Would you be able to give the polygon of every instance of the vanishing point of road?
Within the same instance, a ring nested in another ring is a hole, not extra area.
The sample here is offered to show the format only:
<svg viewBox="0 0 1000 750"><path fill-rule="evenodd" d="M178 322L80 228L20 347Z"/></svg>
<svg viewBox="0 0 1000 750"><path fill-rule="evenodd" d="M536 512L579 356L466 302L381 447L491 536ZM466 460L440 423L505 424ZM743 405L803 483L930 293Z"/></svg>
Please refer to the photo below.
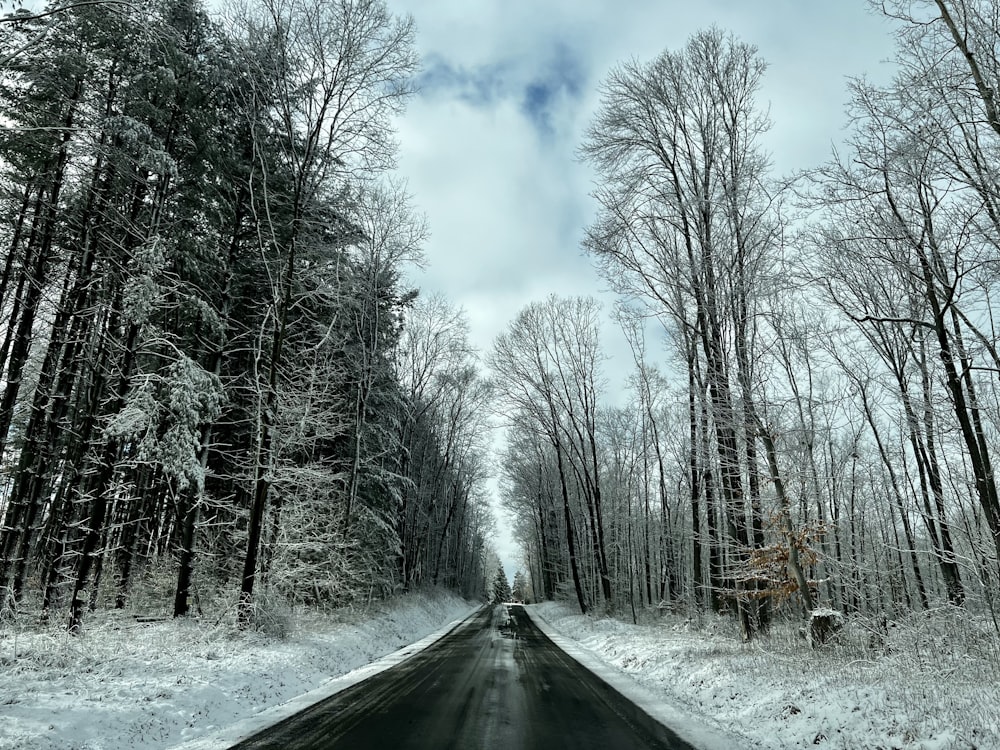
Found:
<svg viewBox="0 0 1000 750"><path fill-rule="evenodd" d="M382 750L443 750L447 748L515 750L554 750L558 748L693 750L691 746L648 716L561 650L536 627L520 605L500 605L484 609L430 647L398 664L315 705L236 745L232 750Z"/></svg>

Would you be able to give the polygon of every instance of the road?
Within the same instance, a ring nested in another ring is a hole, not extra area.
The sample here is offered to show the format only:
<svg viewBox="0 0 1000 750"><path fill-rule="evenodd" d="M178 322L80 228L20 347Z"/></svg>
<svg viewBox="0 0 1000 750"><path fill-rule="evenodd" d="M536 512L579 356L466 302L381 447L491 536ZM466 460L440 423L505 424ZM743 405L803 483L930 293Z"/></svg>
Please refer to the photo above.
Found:
<svg viewBox="0 0 1000 750"><path fill-rule="evenodd" d="M554 645L533 623L521 606L503 605L483 611L422 652L236 745L232 750L314 750L445 749L551 750L563 748L694 750L651 719Z"/></svg>

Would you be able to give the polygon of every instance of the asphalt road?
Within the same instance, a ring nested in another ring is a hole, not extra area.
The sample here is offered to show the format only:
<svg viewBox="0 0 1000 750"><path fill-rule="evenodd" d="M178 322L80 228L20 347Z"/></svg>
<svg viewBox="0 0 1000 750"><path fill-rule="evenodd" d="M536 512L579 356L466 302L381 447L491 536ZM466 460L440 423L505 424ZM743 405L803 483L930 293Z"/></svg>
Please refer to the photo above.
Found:
<svg viewBox="0 0 1000 750"><path fill-rule="evenodd" d="M520 605L502 605L483 611L426 650L236 745L233 750L276 748L291 750L349 749L354 750L476 748L507 750L550 750L568 748L694 750L651 719L555 646L533 623Z"/></svg>

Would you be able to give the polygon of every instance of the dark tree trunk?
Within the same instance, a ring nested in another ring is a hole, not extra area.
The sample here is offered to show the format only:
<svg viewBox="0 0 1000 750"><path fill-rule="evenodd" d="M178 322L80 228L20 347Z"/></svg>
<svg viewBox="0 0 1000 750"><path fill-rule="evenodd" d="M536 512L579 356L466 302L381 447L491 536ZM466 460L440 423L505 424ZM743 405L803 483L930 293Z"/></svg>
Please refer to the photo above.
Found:
<svg viewBox="0 0 1000 750"><path fill-rule="evenodd" d="M688 384L689 455L689 467L690 499L692 519L692 553L694 598L696 606L704 606L706 600L704 586L703 573L704 567L702 549L701 510L701 469L699 460L700 442L698 434L699 413L698 415L694 363L689 359Z"/></svg>
<svg viewBox="0 0 1000 750"><path fill-rule="evenodd" d="M70 609L68 628L71 633L78 633L82 625L84 602L83 595L90 581L91 570L101 555L100 545L110 498L110 485L116 466L119 449L119 440L112 436L107 439L91 493L93 498L88 515L86 535L78 565ZM137 325L131 324L128 329L123 360L119 380L109 414L117 414L125 403L130 387L139 329Z"/></svg>
<svg viewBox="0 0 1000 750"><path fill-rule="evenodd" d="M903 496L894 466L888 454L879 431L875 422L864 384L859 384L860 393L866 418L872 431L881 460L888 474L892 490L891 495L902 523L911 567L913 572L919 598L922 609L927 610L929 606L926 590L917 555L913 530L903 500Z"/></svg>

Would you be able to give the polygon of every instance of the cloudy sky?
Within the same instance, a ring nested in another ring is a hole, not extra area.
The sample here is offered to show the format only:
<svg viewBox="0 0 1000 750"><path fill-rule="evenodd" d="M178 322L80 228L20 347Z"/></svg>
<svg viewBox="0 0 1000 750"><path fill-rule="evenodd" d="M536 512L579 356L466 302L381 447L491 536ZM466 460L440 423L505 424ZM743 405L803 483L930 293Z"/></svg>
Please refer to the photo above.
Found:
<svg viewBox="0 0 1000 750"><path fill-rule="evenodd" d="M468 312L473 341L483 353L524 305L552 294L594 294L608 310L614 302L579 247L583 231L593 218L592 175L574 156L598 102L597 88L614 64L632 58L647 62L665 50L679 50L694 32L715 25L754 45L769 66L760 99L775 122L767 143L778 175L820 164L844 134L847 78L862 75L885 81L892 50L891 27L862 0L395 0L387 0L392 10L414 16L423 63L419 94L398 123L401 168L417 207L427 216L432 234L426 251L428 267L412 279L422 290L441 292ZM618 401L631 363L624 341L609 321L604 332L610 400ZM518 555L502 528L499 550L511 575Z"/></svg>

